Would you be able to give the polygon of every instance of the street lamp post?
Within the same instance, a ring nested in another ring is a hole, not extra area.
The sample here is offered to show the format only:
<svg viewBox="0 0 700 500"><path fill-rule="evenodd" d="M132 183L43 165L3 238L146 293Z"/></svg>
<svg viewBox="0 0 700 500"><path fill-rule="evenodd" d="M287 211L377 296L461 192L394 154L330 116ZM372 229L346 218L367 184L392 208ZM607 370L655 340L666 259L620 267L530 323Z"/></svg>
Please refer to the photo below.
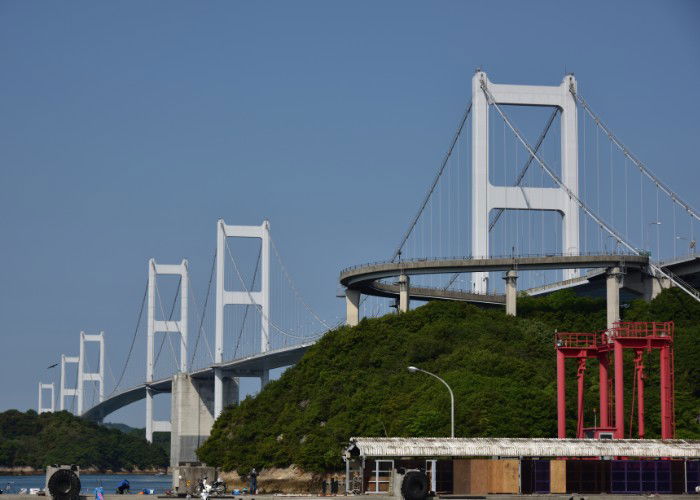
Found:
<svg viewBox="0 0 700 500"><path fill-rule="evenodd" d="M409 366L408 371L412 373L421 372L429 375L437 379L445 385L449 392L451 400L451 438L455 438L454 431L454 395L452 390L445 380L434 374L425 370L423 370L414 366Z"/></svg>

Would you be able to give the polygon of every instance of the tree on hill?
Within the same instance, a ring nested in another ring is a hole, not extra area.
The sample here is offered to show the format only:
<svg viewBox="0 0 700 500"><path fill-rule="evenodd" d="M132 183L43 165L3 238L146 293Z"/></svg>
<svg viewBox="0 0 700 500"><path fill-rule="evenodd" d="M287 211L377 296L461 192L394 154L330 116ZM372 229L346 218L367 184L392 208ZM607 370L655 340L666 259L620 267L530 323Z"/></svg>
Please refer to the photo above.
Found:
<svg viewBox="0 0 700 500"><path fill-rule="evenodd" d="M50 464L75 464L85 467L116 470L127 469L161 468L168 466L168 456L160 446L150 444L141 436L123 433L116 429L110 429L75 416L65 411L39 414L32 410L23 413L15 409L0 413L0 465L5 467L22 466L42 468Z"/></svg>
<svg viewBox="0 0 700 500"><path fill-rule="evenodd" d="M409 373L406 368L412 364L442 376L454 390L456 403L456 436L552 437L556 435L556 375L553 331L593 331L605 328L605 301L577 297L567 290L542 298L521 298L518 317L507 317L502 310L488 310L452 302L433 302L404 314L364 320L356 327L340 327L321 338L294 367L266 386L255 398L247 397L239 406L227 408L216 422L210 437L198 451L199 458L209 464L244 473L252 467L285 467L295 464L310 472L339 469L341 450L351 436L449 436L449 394L433 377ZM700 427L688 417L698 411L700 379L697 366L700 307L671 289L650 304L636 303L625 312L632 319L648 318L677 320L676 377L678 436L700 438ZM590 370L587 381L588 391L586 419L592 426L597 379ZM572 433L575 426L574 398L569 398L568 427ZM658 414L658 395L655 400L651 391L647 406L649 416ZM659 423L656 415L647 425L649 438L659 434ZM569 366L569 394L574 394L575 366ZM649 365L650 385L658 374L654 367Z"/></svg>

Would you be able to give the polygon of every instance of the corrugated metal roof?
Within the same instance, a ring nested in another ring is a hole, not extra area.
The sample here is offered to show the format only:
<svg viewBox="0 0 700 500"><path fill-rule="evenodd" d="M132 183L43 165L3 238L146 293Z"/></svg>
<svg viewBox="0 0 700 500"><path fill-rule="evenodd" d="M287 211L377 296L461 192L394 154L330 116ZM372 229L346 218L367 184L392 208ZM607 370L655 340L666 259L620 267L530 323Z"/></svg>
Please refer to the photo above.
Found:
<svg viewBox="0 0 700 500"><path fill-rule="evenodd" d="M700 441L636 439L620 440L535 438L369 438L355 437L350 440L349 452L359 453L363 457L545 457L589 457L612 456L639 457L700 458Z"/></svg>

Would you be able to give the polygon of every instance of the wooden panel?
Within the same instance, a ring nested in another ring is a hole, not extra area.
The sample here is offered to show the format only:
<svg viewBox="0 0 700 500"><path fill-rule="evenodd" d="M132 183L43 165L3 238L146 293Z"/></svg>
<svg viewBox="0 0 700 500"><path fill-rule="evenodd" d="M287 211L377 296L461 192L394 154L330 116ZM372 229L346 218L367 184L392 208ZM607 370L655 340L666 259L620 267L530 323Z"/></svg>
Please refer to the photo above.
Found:
<svg viewBox="0 0 700 500"><path fill-rule="evenodd" d="M515 459L507 460L493 460L489 462L489 493L494 493L517 494L519 491L519 460Z"/></svg>
<svg viewBox="0 0 700 500"><path fill-rule="evenodd" d="M550 493L567 493L566 484L566 460L550 460Z"/></svg>
<svg viewBox="0 0 700 500"><path fill-rule="evenodd" d="M489 493L489 481L490 483L489 466L491 460L487 459L472 459L470 465L470 494L481 495Z"/></svg>
<svg viewBox="0 0 700 500"><path fill-rule="evenodd" d="M470 461L467 459L453 459L453 494L466 494L470 493Z"/></svg>

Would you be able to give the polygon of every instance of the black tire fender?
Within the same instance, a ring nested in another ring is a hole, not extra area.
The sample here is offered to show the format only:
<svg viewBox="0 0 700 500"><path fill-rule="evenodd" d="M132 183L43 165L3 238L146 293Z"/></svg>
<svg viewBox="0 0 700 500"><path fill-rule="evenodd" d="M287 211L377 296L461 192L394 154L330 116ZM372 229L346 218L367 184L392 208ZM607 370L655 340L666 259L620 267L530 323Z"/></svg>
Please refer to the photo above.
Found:
<svg viewBox="0 0 700 500"><path fill-rule="evenodd" d="M48 491L55 500L73 500L78 498L80 493L81 485L80 479L72 470L66 469L59 469L50 476L48 484Z"/></svg>
<svg viewBox="0 0 700 500"><path fill-rule="evenodd" d="M424 500L428 495L428 479L425 473L417 470L407 471L401 485L401 494L405 500Z"/></svg>

